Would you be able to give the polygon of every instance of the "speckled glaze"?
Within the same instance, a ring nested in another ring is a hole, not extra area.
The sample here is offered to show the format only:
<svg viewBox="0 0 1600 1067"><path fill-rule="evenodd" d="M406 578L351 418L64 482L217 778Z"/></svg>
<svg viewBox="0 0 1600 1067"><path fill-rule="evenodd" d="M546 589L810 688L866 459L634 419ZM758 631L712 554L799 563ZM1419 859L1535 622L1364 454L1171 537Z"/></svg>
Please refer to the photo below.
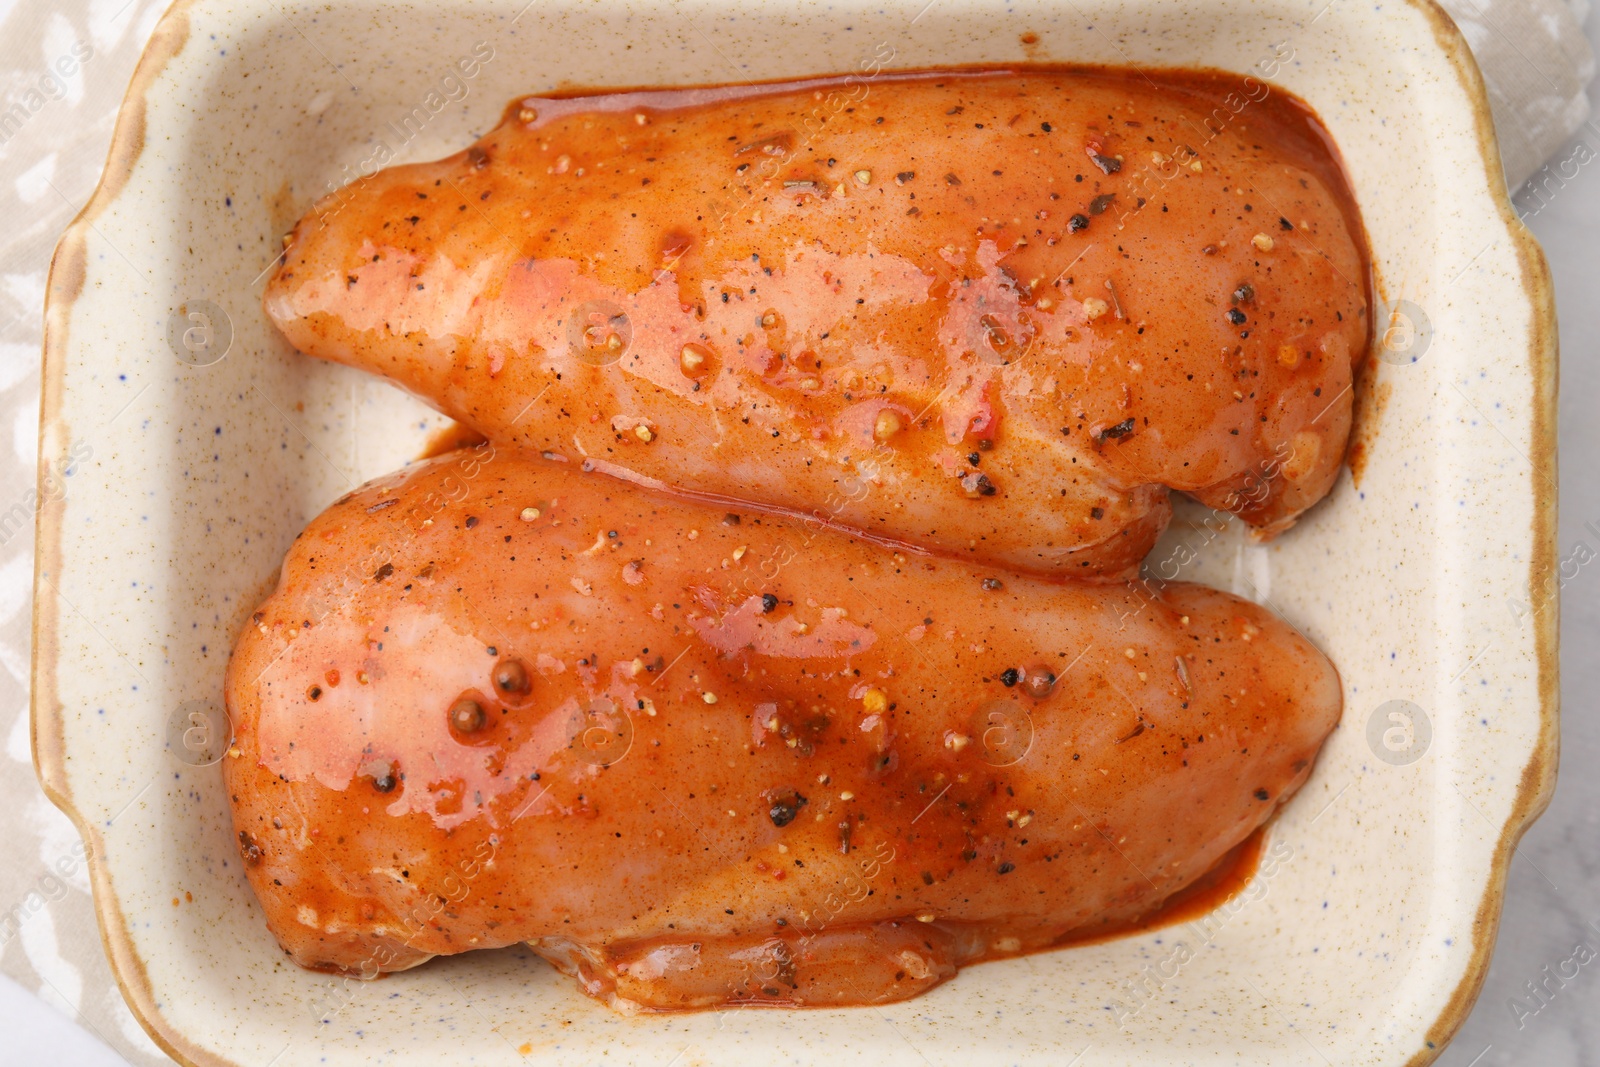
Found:
<svg viewBox="0 0 1600 1067"><path fill-rule="evenodd" d="M851 1056L886 1063L1428 1063L1466 1015L1488 965L1510 850L1553 788L1556 743L1554 595L1554 317L1543 257L1509 210L1480 79L1460 37L1432 4L1174 2L1030 4L1000 12L969 5L455 5L292 7L202 0L167 15L133 81L101 188L57 250L48 305L40 477L78 461L40 514L33 741L44 786L85 833L106 949L130 1004L156 1040L184 1063L273 1065L386 1062L822 1063ZM371 985L300 971L267 936L236 856L219 768L173 747L171 726L219 697L226 652L303 524L358 482L402 466L441 419L361 373L301 358L273 334L258 307L282 232L319 196L372 164L443 156L490 127L512 96L570 85L689 84L852 71L892 48L891 68L1033 60L1222 67L1295 92L1315 107L1341 147L1368 228L1381 296L1404 312L1359 393L1354 470L1292 531L1263 548L1185 507L1146 565L1153 574L1203 580L1268 604L1327 652L1345 680L1345 715L1308 783L1270 830L1269 863L1237 898L1201 921L1124 939L972 968L923 998L879 1009L731 1012L624 1019L586 1000L561 976L518 948L445 959ZM228 353L181 344L185 319L206 300L232 320ZM470 79L452 68L483 41L494 53Z"/></svg>

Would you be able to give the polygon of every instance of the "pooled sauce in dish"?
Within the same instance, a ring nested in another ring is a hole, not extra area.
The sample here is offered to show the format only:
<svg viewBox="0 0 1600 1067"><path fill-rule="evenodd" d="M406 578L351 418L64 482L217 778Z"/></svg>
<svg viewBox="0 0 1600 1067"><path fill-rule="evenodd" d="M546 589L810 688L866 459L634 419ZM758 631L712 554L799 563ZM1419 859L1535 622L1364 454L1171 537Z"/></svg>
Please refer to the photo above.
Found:
<svg viewBox="0 0 1600 1067"><path fill-rule="evenodd" d="M1126 936L1194 922L1228 904L1240 895L1262 869L1268 828L1264 825L1230 850L1206 873L1168 898L1153 911L1135 920L1119 924L1108 924L1102 928L1086 928L1068 935L1052 947L1085 946Z"/></svg>
<svg viewBox="0 0 1600 1067"><path fill-rule="evenodd" d="M498 127L454 157L384 170L323 199L297 227L264 301L272 320L303 352L379 372L495 441L557 455L619 477L811 516L884 539L1048 576L1129 577L1169 519L1168 489L1184 491L1271 534L1286 528L1333 485L1349 435L1352 373L1369 347L1369 281L1364 240L1335 151L1305 106L1264 82L1220 74L1019 68L751 86L516 100Z"/></svg>
<svg viewBox="0 0 1600 1067"><path fill-rule="evenodd" d="M476 448L486 443L484 436L458 422L452 421L429 434L422 450L415 458L419 461L436 458L461 449Z"/></svg>
<svg viewBox="0 0 1600 1067"><path fill-rule="evenodd" d="M446 160L383 170L323 200L296 228L264 303L276 326L305 353L382 373L462 424L435 436L426 460L351 492L306 527L232 654L226 693L238 740L224 764L241 857L274 935L297 964L371 977L448 954L525 942L592 996L623 1010L874 1005L916 996L970 965L1191 919L1237 894L1262 858L1262 827L1306 779L1343 703L1337 671L1301 634L1257 604L1193 584L1130 580L1183 490L1273 536L1329 491L1347 445L1352 374L1368 347L1368 282L1363 240L1333 148L1304 106L1260 82L1215 74L1019 68L673 91L519 99L479 142Z"/></svg>

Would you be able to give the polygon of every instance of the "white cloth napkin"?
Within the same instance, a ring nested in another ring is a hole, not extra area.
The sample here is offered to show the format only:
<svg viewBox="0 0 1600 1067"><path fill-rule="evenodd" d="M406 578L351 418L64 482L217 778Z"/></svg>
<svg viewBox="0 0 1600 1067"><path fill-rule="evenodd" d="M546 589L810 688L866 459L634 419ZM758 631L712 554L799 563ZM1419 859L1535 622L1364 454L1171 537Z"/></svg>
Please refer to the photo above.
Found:
<svg viewBox="0 0 1600 1067"><path fill-rule="evenodd" d="M169 1062L138 1026L118 993L104 958L73 826L42 795L31 767L28 715L28 676L33 543L31 513L20 530L3 520L35 481L42 307L49 259L57 237L92 191L98 179L119 102L139 54L168 0L0 0L0 272L0 739L0 837L7 861L0 863L0 969L74 1017L135 1065ZM1594 55L1582 31L1588 0L1442 0L1467 37L1488 84L1508 181L1514 188L1547 164L1555 168L1582 148L1570 139L1578 133L1592 155L1600 146L1600 127L1590 121L1585 88L1596 73Z"/></svg>
<svg viewBox="0 0 1600 1067"><path fill-rule="evenodd" d="M1514 190L1547 164L1560 168L1577 146L1562 151L1581 129L1589 135L1583 143L1588 154L1600 154L1600 128L1590 121L1590 104L1585 90L1597 72L1595 55L1581 27L1589 12L1589 0L1439 0L1463 32L1486 81L1508 184Z"/></svg>

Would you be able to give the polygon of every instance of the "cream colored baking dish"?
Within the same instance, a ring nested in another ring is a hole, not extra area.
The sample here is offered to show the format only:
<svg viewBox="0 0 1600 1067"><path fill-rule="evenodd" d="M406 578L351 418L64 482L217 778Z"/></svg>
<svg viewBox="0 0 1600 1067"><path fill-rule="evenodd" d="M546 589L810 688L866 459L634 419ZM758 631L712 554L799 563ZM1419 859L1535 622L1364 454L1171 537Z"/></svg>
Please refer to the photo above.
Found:
<svg viewBox="0 0 1600 1067"><path fill-rule="evenodd" d="M1449 19L1428 0L1369 5L1350 0L1044 0L987 6L969 0L643 3L566 0L294 5L265 0L179 2L162 21L129 89L102 186L60 244L51 276L44 381L34 695L35 752L43 783L88 839L103 939L127 999L153 1037L182 1062L204 1064L600 1062L643 1065L764 1063L1399 1064L1432 1060L1468 1010L1488 966L1510 852L1553 788L1557 723L1553 561L1555 326L1545 261L1508 206L1480 76ZM370 985L304 972L283 960L241 875L216 765L226 737L215 722L226 650L303 522L349 488L414 456L440 419L373 378L296 355L266 325L258 297L283 233L317 196L371 165L443 154L490 127L512 95L566 86L667 85L1020 60L1224 68L1305 97L1342 148L1369 231L1385 314L1385 344L1361 395L1356 470L1293 532L1266 548L1179 522L1152 559L1159 566L1185 537L1199 558L1183 572L1269 602L1328 651L1346 681L1346 715L1304 791L1272 827L1267 862L1242 895L1198 924L972 969L923 998L882 1008L620 1017L584 998L539 960L512 950L449 959Z"/></svg>

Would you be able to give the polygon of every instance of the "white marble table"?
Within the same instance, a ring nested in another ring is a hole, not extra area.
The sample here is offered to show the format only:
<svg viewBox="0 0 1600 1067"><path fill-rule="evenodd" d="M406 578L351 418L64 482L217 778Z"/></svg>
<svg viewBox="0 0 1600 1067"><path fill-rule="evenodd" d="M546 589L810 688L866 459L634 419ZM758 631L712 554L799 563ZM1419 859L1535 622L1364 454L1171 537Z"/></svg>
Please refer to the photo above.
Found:
<svg viewBox="0 0 1600 1067"><path fill-rule="evenodd" d="M1594 119L1556 160L1588 158L1571 181L1550 180L1555 166L1529 183L1545 182L1542 196L1525 186L1515 201L1547 253L1555 278L1561 342L1559 422L1560 558L1596 556L1561 588L1562 699L1560 772L1554 799L1544 816L1528 831L1510 868L1506 907L1492 964L1474 1012L1438 1063L1444 1067L1587 1067L1600 1063L1600 773L1595 773L1600 754L1600 536L1585 525L1600 529L1600 242L1600 119ZM1579 945L1588 945L1595 957L1563 985L1559 972ZM1600 42L1600 12L1592 12L1585 27L1591 41ZM1551 974L1544 1003L1531 998L1526 983L1545 984ZM1589 90L1600 114L1600 84ZM1527 1006L1519 1012L1508 1003L1515 996Z"/></svg>
<svg viewBox="0 0 1600 1067"><path fill-rule="evenodd" d="M1600 1066L1600 772L1600 553L1600 380L1600 119L1593 120L1534 182L1542 193L1520 192L1517 205L1547 250L1556 281L1562 351L1560 415L1560 556L1567 559L1584 544L1597 560L1581 567L1562 591L1562 769L1553 804L1525 838L1513 863L1498 946L1477 1007L1439 1063L1445 1067L1496 1067L1517 1064L1563 1067ZM76 872L23 927L28 963L11 967L22 937L0 947L0 964L29 985L0 974L0 1063L60 1062L87 1067L165 1062L119 1001L102 959L97 972L63 963L97 940L82 872ZM0 496L7 504L32 482L38 414L18 397L38 392L37 318L43 278L10 270L8 258L39 258L94 187L95 167L58 165L55 151L24 168L3 167L16 142L0 146L0 169L14 174L24 202L37 205L36 217L8 222L0 238ZM105 103L81 99L84 92L119 95L138 50L167 0L108 0L92 27L99 66L61 101L60 158L101 157L110 134ZM31 548L18 542L0 544L0 650L26 648ZM27 759L26 663L0 654L0 733L7 741L0 776L32 775ZM23 813L30 828L65 854L73 841L71 826L38 794ZM10 855L0 878L7 907L31 887L51 857ZM0 24L45 20L45 51L55 29L45 0L0 0ZM1567 981L1556 977L1581 945L1594 956ZM1587 19L1587 35L1600 49L1600 12ZM1589 92L1600 115L1599 82ZM98 1024L87 1018L92 999ZM1534 1000L1529 984L1544 988Z"/></svg>

